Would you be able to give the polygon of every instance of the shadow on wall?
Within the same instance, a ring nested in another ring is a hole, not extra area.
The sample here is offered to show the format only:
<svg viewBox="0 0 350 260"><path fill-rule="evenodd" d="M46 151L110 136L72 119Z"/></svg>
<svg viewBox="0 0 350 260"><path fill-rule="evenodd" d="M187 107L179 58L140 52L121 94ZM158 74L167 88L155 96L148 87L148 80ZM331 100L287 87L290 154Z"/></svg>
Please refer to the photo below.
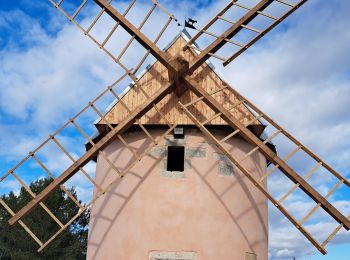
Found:
<svg viewBox="0 0 350 260"><path fill-rule="evenodd" d="M216 199L231 218L232 224L240 232L240 236L244 239L249 248L250 253L254 253L246 259L251 259L257 250L257 245L267 242L268 238L267 221L266 213L262 208L267 208L267 204L266 200L257 200L256 194L252 196L252 190L256 191L254 186L247 183L247 179L236 169L234 169L234 176L225 175L219 176L223 182L227 182L224 187L218 187L213 178L218 178L217 174L218 170L219 160L204 170L200 166L202 160L207 160L209 156L212 158L214 153L220 153L219 149L210 144L203 142L197 142L197 147L189 149L188 145L181 143L186 146L185 161L190 159L189 168L185 169L184 173L187 174L180 177L181 181L185 181L189 178L188 174L195 173L200 181ZM129 170L126 176L114 184L110 191L105 195L97 207L91 211L91 220L89 230L89 237L96 233L97 227L99 235L92 242L89 238L89 247L93 248L88 255L88 259L95 259L100 253L106 240L113 230L112 227L122 212L151 174L161 175L162 171L166 170L166 154L165 152L167 145L175 145L167 141L163 146L165 150L162 151L158 146L158 152L146 154L150 162L140 171ZM145 139L136 133L125 134L130 140L131 147L125 147L121 149L117 149L117 144L115 143L109 146L105 151L108 156L113 163L118 162L118 166L119 170L125 168L134 163L133 153L141 154L151 143L149 139ZM242 224L247 216L251 219L252 213L257 221L253 225L264 233L262 237L252 240L251 235L246 234L245 228ZM249 207L237 208L232 208L233 203L230 199L232 190L238 189L242 191L239 195L241 200L249 201ZM113 167L109 166L100 177L96 174L97 182L102 185L110 182L109 179L116 173ZM249 167L251 169L255 167L262 176L266 169L261 169L260 161L265 159L259 157L259 153L252 155L252 163ZM244 140L235 140L242 143L242 153L248 152L251 148L249 145L244 145ZM126 190L123 184L126 180L130 181L131 177L133 180ZM105 224L103 229L97 224L102 220ZM211 153L206 152L203 158L203 148ZM104 159L99 157L98 165ZM142 164L143 159L136 164ZM120 160L124 160L121 166ZM198 133L193 135L202 136ZM124 159L129 157L129 161ZM236 149L233 147L231 152ZM130 152L130 148L134 150Z"/></svg>

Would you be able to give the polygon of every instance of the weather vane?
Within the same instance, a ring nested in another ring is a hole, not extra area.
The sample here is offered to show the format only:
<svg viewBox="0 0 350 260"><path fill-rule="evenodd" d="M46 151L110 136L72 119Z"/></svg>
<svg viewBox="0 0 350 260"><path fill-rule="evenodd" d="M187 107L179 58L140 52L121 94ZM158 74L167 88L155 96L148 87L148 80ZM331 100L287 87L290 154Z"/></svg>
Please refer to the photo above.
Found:
<svg viewBox="0 0 350 260"><path fill-rule="evenodd" d="M185 18L184 24L182 24L178 22L177 25L180 26L184 26L182 27L186 28L184 27L196 30L198 30L195 26L194 24L198 23L198 21L191 18ZM177 23L177 20L176 21Z"/></svg>

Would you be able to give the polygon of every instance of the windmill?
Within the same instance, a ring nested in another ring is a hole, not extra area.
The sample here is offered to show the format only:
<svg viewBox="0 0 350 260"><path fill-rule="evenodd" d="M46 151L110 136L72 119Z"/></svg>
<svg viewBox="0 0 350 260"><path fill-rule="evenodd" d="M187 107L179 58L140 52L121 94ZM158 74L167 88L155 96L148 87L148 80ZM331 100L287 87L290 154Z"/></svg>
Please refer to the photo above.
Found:
<svg viewBox="0 0 350 260"><path fill-rule="evenodd" d="M15 213L1 198L0 203L12 216L8 222L12 225L18 223L36 241L40 252L73 223L86 209L91 208L91 217L89 235L88 258L141 259L203 259L241 259L245 254L246 259L267 258L267 199L322 253L326 254L325 246L343 228L349 231L350 225L349 216L344 216L328 199L340 187L350 188L349 181L311 151L273 120L219 77L208 60L212 58L222 60L225 67L307 1L279 0L241 1L232 0L192 38L182 32L163 52L157 45L172 23L176 24L177 20L164 7L154 0L138 25L127 18L137 1L133 0L125 7L117 1L94 0L90 1L49 0L53 6L61 12L114 61L123 75L117 80L1 178L1 183L12 177L20 183L33 199ZM64 223L45 204L45 200L59 188L80 208L70 221ZM26 223L26 217L40 206L57 225L57 231L44 241ZM324 241L320 241L303 226L319 209L338 224ZM20 176L21 168L26 172L28 163L33 163L52 178L51 185L36 195ZM94 185L93 199L84 206L64 185L78 174L83 176ZM299 221L283 204L294 192L299 192L313 200L313 206ZM49 146L53 146L71 162L58 174L51 171L41 153ZM323 196L307 181L319 171L337 180L334 187ZM292 186L281 197L277 197L267 189L267 179L276 174L285 176ZM65 133L75 131L86 140L79 145L86 147L86 152L80 155L72 155L68 150L64 141ZM153 14L166 18L153 40L145 34L143 28ZM282 158L276 151L272 142L275 138L281 138L290 144L291 150ZM99 132L95 135L88 134L85 122L85 113L93 113L99 118L94 124ZM120 41L112 39L120 31L129 35L126 45L116 51L112 49ZM109 19L110 28L104 37L93 31L103 19ZM99 109L98 103L110 94L115 100L105 113ZM302 172L291 163L293 157L311 168L306 172ZM227 29L218 35L209 30L218 23L225 23ZM195 42L206 36L215 38L204 48L200 48ZM97 14L89 24L80 17L85 12ZM221 57L218 53L227 46L235 47L233 53ZM95 178L88 173L87 166L97 160ZM245 43L236 40L241 33L253 35ZM135 57L135 52L130 50L133 44L137 45L141 53L140 57ZM240 15L236 20L231 20L228 13L237 11ZM150 66L143 68L150 56L156 60ZM263 28L257 27L259 19L265 19ZM120 96L116 90L124 87L129 86ZM271 12L276 9L284 10L277 16ZM270 135L264 135L268 128ZM120 11L122 5L125 12Z"/></svg>

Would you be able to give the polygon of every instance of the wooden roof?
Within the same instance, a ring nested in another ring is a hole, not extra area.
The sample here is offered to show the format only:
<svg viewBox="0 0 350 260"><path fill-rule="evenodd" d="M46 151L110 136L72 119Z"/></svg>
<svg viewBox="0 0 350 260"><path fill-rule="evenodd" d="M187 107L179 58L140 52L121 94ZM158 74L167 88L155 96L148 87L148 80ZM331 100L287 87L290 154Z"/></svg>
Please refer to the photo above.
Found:
<svg viewBox="0 0 350 260"><path fill-rule="evenodd" d="M197 98L196 94L186 91L180 98L173 92L165 97L158 105L158 109L162 112L170 123L176 123L180 125L193 125L192 121L181 111L178 108L178 100L185 104ZM167 69L158 61L152 65L141 75L138 83L149 95L153 95L162 85L168 82L168 78ZM210 64L206 63L193 73L192 78L196 80L202 87L206 89L209 93L227 85L215 72ZM136 85L130 87L128 91L122 95L121 100L128 106L130 110L133 110L144 102L146 98ZM198 54L190 49L183 52L182 49L186 42L186 36L182 32L173 42L167 50L172 56L180 52L184 58L190 61ZM112 124L117 124L128 117L128 113L124 107L120 102L116 102L106 113L106 119ZM213 116L214 112L203 102L198 102L189 108L197 117L203 121ZM229 87L213 96L228 108L238 101L237 97L233 93ZM144 115L140 120L141 123L147 125L165 125L166 123L153 107L149 112ZM235 117L244 123L253 119L253 114L244 105L240 105L235 111ZM220 117L207 124L216 125L228 125ZM104 124L104 121L99 121L96 126L99 128Z"/></svg>

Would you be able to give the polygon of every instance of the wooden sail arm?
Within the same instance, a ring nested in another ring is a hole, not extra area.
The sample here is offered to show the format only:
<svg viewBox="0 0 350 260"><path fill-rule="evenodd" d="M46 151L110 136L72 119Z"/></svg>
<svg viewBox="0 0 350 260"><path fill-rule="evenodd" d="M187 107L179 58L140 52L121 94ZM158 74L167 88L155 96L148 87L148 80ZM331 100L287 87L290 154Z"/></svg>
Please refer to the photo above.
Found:
<svg viewBox="0 0 350 260"><path fill-rule="evenodd" d="M223 46L228 42L224 39L230 39L236 34L242 30L242 25L248 24L251 21L259 14L258 11L261 11L275 0L262 0L233 25L227 30L218 38L205 49L190 63L189 74L190 75L208 59L211 57L210 53L215 53Z"/></svg>
<svg viewBox="0 0 350 260"><path fill-rule="evenodd" d="M227 150L224 146L224 141L219 141L196 117L196 116L191 113L184 105L180 103L180 105L185 113L192 121L212 143L216 145L235 166L247 177L249 181L265 195L270 201L272 203L283 213L285 217L291 221L293 225L297 227L304 236L323 254L327 253L325 249L319 244L305 228L300 225L296 219L278 202L267 190L263 184L255 179L251 173L241 163L242 159L239 163L237 160L232 154L231 152ZM237 133L237 129L234 133ZM246 156L250 156L247 153Z"/></svg>
<svg viewBox="0 0 350 260"><path fill-rule="evenodd" d="M109 145L120 134L126 130L134 123L136 119L144 115L152 107L154 103L158 103L162 99L174 88L174 83L168 83L161 88L151 97L143 104L134 111L129 117L119 124L114 128L103 138L94 146L76 161L65 171L47 187L39 194L34 198L25 206L9 219L9 224L12 225L16 223L31 212L38 205L49 196L71 177L76 173L93 158L97 156L99 152Z"/></svg>
<svg viewBox="0 0 350 260"><path fill-rule="evenodd" d="M277 19L269 26L264 30L262 31L255 37L241 48L240 49L240 50L236 52L227 59L223 64L225 66L226 66L244 52L251 46L261 38L274 28L285 19L292 13L307 1L308 0L303 0L296 4L297 5L292 6L292 8L281 17Z"/></svg>
<svg viewBox="0 0 350 260"><path fill-rule="evenodd" d="M309 184L299 175L291 168L290 168L286 162L279 157L265 144L241 123L236 119L232 115L229 111L224 108L218 101L207 93L205 89L201 88L191 77L187 76L183 78L189 88L197 95L204 98L202 100L212 109L217 113L221 113L221 117L234 129L239 130L243 138L245 138L248 142L253 144L258 147L260 152L269 160L276 165L279 165L280 170L291 180L295 183L300 185L300 188L317 203L319 203L324 210L338 222L343 225L348 231L350 228L350 220L344 216L321 195Z"/></svg>
<svg viewBox="0 0 350 260"><path fill-rule="evenodd" d="M183 49L192 48L192 43L203 34L210 34L216 38L214 42L213 42L198 55L190 64L188 75L190 75L208 59L213 56L215 56L218 50L222 48L226 43L231 43L241 48L233 54L226 58L220 57L218 58L224 60L224 67L245 51L261 38L291 14L308 0L302 0L295 4L292 4L285 1L271 0L262 0L252 8L243 5L234 0L232 0L229 4L222 9L211 21L198 32L190 42L185 45ZM274 2L278 2L286 6L290 9L280 17L275 17L263 11ZM232 24L232 26L222 34L217 36L212 34L207 30L219 19ZM230 21L223 16L233 5L247 10L247 13L241 17L238 21ZM239 33L243 29L247 29L258 34L253 39L246 43L238 43L230 40ZM263 16L273 21L273 23L266 28L261 30L248 25L252 21L259 15Z"/></svg>
<svg viewBox="0 0 350 260"><path fill-rule="evenodd" d="M109 14L111 18L117 22L133 37L147 50L149 50L152 55L166 67L169 71L176 72L176 68L170 63L171 58L172 59L171 55L160 50L157 45L153 42L137 28L131 23L120 13L107 2L104 0L94 0L96 4L106 11L105 12Z"/></svg>

